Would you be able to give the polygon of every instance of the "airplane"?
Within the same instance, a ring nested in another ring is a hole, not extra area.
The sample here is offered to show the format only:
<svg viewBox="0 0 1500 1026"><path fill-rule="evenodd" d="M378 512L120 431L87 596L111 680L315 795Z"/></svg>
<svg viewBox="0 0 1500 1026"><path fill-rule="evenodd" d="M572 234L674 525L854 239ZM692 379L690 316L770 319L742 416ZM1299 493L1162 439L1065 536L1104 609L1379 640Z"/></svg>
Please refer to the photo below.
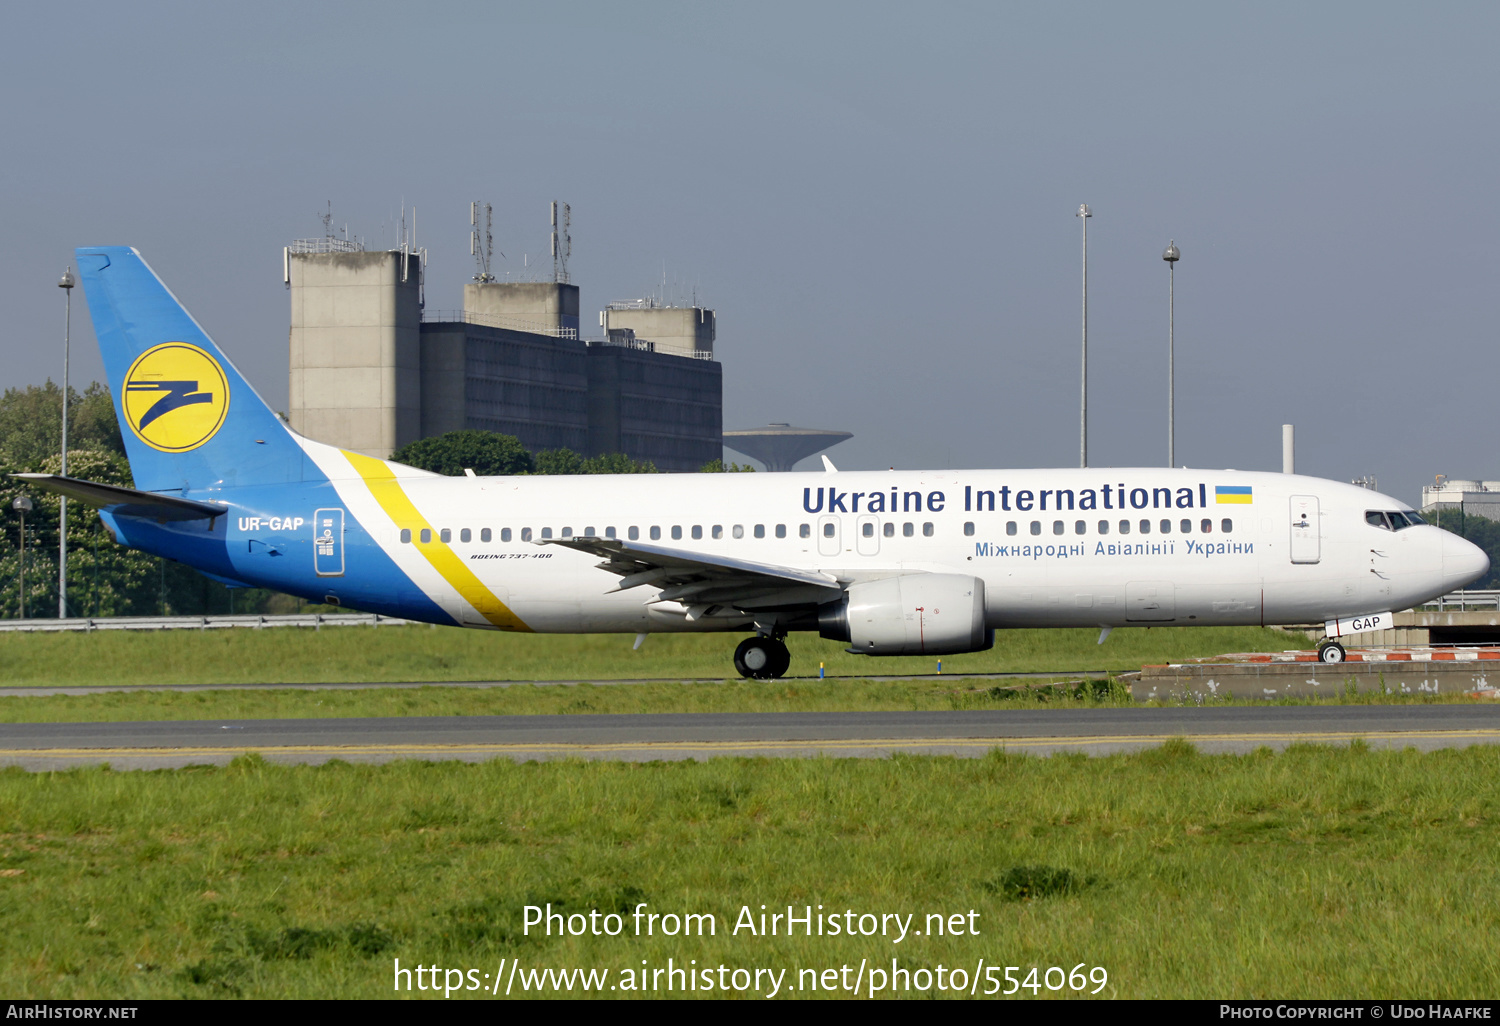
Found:
<svg viewBox="0 0 1500 1026"><path fill-rule="evenodd" d="M750 633L734 650L734 668L745 677L771 680L789 671L788 632L813 631L868 656L962 653L990 649L997 629L1035 627L1113 628L1140 625L1292 625L1326 621L1322 661L1343 661L1342 635L1391 625L1391 612L1463 587L1489 570L1484 550L1430 524L1402 501L1354 485L1289 474L1161 468L839 472L825 459L825 473L448 477L303 438L271 410L132 247L78 248L77 259L136 487L126 488L53 475L15 475L94 507L117 543L184 563L227 585L270 588L306 599L421 622L515 632L637 634L710 631Z"/></svg>

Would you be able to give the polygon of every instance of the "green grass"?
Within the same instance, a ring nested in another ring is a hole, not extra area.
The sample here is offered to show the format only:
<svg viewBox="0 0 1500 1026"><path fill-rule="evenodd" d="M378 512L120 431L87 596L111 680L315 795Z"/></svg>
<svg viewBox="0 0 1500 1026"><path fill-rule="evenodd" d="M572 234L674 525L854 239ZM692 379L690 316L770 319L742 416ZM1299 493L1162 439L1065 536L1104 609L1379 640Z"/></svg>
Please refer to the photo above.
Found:
<svg viewBox="0 0 1500 1026"><path fill-rule="evenodd" d="M697 959L699 965L799 970L900 962L906 967L1102 965L1109 973L1108 997L1491 997L1500 987L1494 945L1500 913L1492 856L1500 842L1500 746L1422 753L1303 747L1243 756L1203 756L1182 741L1132 756L747 760L638 764L592 762L277 766L244 756L228 767L154 772L0 773L0 992L16 997L390 997L394 962L493 972L501 957L520 959L523 968L631 968ZM882 938L728 936L743 905L883 913L977 913L978 936ZM567 912L630 910L644 900L651 912L713 912L720 927L715 938L543 937L522 933L522 906L549 902Z"/></svg>
<svg viewBox="0 0 1500 1026"><path fill-rule="evenodd" d="M1140 706L1123 685L1104 678L1049 684L1030 681L1021 684L946 677L921 680L874 681L861 679L644 683L624 686L583 684L565 686L522 684L484 689L443 686L306 691L294 689L106 692L81 695L0 697L0 723L89 722L356 717L521 715L600 713L722 713L1024 709L1065 707ZM1324 698L1278 698L1271 704L1423 704L1475 702L1462 692L1383 695L1368 689L1356 695L1335 694ZM1267 705L1265 699L1215 699L1214 705ZM1193 698L1167 697L1154 705L1197 705Z"/></svg>
<svg viewBox="0 0 1500 1026"><path fill-rule="evenodd" d="M0 635L0 680L5 685L373 682L671 678L720 680L734 675L730 657L741 635L651 635L638 652L630 635L532 635L412 626L380 627L238 629ZM1143 663L1164 663L1226 652L1280 650L1311 646L1303 635L1258 628L1129 628L1116 630L1102 647L1094 630L1001 630L991 651L942 657L946 673L1101 670L1138 670ZM795 675L816 677L820 660L831 677L934 673L936 659L911 657L873 659L844 653L844 645L796 633L788 638Z"/></svg>

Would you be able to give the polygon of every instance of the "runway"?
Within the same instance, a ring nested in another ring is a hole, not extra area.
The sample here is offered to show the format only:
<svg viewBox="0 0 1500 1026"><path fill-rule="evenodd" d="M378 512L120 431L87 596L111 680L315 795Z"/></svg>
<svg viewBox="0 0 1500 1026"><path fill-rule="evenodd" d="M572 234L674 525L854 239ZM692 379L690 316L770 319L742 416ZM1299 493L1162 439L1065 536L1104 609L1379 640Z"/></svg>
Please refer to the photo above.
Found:
<svg viewBox="0 0 1500 1026"><path fill-rule="evenodd" d="M106 762L117 768L153 769L226 762L243 752L257 752L275 763L318 763L334 760L384 762L399 759L480 761L502 757L519 761L575 758L632 761L699 759L728 756L773 757L885 757L898 752L978 757L994 749L1041 755L1069 751L1098 755L1141 750L1175 737L1186 737L1205 752L1245 753L1263 745L1277 750L1293 743L1344 744L1357 737L1376 747L1429 749L1500 743L1500 704L1232 707L877 712L500 716L20 724L0 725L0 764L43 770Z"/></svg>

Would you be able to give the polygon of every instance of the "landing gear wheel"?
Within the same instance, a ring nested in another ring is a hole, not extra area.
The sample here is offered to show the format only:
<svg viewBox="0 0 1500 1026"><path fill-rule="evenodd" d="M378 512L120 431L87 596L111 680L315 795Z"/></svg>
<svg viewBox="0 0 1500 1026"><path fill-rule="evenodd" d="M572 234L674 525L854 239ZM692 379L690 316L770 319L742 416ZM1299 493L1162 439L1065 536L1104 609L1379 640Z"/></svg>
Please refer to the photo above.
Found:
<svg viewBox="0 0 1500 1026"><path fill-rule="evenodd" d="M734 654L734 666L743 677L764 680L775 679L784 675L790 666L790 653L782 642L772 637L758 636L741 641Z"/></svg>
<svg viewBox="0 0 1500 1026"><path fill-rule="evenodd" d="M1341 663L1345 661L1346 653L1344 647L1336 641L1325 641L1318 647L1318 659L1324 663Z"/></svg>

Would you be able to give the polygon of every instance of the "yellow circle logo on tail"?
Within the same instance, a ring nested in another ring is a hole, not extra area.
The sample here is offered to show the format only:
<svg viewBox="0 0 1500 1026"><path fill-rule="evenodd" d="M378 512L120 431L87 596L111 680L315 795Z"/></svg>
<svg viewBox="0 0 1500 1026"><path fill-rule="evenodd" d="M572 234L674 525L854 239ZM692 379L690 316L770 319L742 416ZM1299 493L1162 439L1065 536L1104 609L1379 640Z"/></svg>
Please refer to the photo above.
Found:
<svg viewBox="0 0 1500 1026"><path fill-rule="evenodd" d="M128 424L135 435L151 447L164 452L184 452L197 448L210 440L223 424L229 407L229 391L225 374L217 361L201 348L182 342L169 342L150 348L132 364L125 378L122 404Z"/></svg>

